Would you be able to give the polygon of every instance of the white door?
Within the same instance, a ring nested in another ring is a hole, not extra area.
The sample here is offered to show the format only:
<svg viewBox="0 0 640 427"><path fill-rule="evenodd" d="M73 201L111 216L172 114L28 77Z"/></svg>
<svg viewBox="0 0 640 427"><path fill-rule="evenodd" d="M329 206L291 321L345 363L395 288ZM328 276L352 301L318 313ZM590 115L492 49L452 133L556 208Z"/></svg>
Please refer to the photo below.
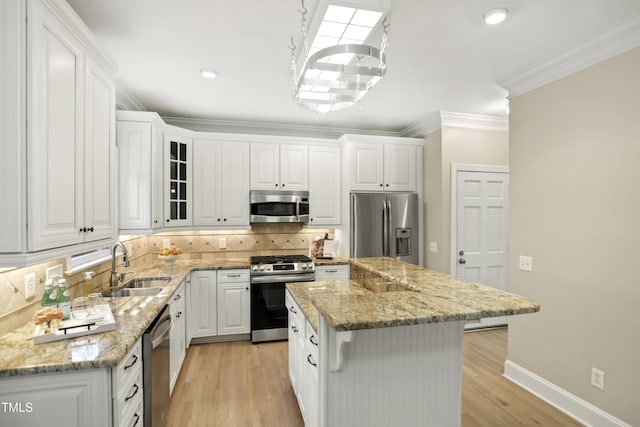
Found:
<svg viewBox="0 0 640 427"><path fill-rule="evenodd" d="M308 147L304 145L281 145L280 150L280 181L282 190L308 190Z"/></svg>
<svg viewBox="0 0 640 427"><path fill-rule="evenodd" d="M336 146L309 146L309 190L311 199L310 208L310 221L309 225L340 225L341 216L340 185L341 185L340 176L341 165L340 158L340 147Z"/></svg>
<svg viewBox="0 0 640 427"><path fill-rule="evenodd" d="M249 283L218 283L218 317L217 321L218 325L218 335L240 334L250 332L249 289Z"/></svg>
<svg viewBox="0 0 640 427"><path fill-rule="evenodd" d="M250 180L250 190L278 190L280 187L280 178L279 174L280 168L279 144L255 143L250 144L250 169L251 173Z"/></svg>
<svg viewBox="0 0 640 427"><path fill-rule="evenodd" d="M384 191L399 191L414 192L416 189L416 166L417 162L416 147L411 145L402 145L384 144Z"/></svg>
<svg viewBox="0 0 640 427"><path fill-rule="evenodd" d="M502 290L507 290L508 237L508 191L509 173L457 171L457 244L455 252L457 262L456 276ZM483 319L479 322L469 322L468 328L493 326L506 323L506 317Z"/></svg>

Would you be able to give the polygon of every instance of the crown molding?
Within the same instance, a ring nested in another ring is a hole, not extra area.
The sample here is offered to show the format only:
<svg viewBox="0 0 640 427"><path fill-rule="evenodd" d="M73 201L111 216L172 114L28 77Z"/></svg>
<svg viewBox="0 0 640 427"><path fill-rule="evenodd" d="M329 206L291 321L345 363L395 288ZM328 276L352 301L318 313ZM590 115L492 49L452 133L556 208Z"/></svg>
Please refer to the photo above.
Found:
<svg viewBox="0 0 640 427"><path fill-rule="evenodd" d="M398 136L415 138L416 137L425 137L429 134L441 128L441 121L439 112L434 112L430 114L423 120L416 122L402 130L398 132Z"/></svg>
<svg viewBox="0 0 640 427"><path fill-rule="evenodd" d="M604 61L625 52L640 46L640 15L636 15L612 26L577 46L564 51L547 61L521 74L505 80L499 85L508 90L510 97L517 96Z"/></svg>
<svg viewBox="0 0 640 427"><path fill-rule="evenodd" d="M116 89L116 107L118 110L137 111L147 111L143 104L139 101L135 95L120 83L118 83Z"/></svg>
<svg viewBox="0 0 640 427"><path fill-rule="evenodd" d="M441 129L452 128L474 130L493 131L509 133L509 121L508 116L496 116L461 113L447 112L441 111L440 113Z"/></svg>
<svg viewBox="0 0 640 427"><path fill-rule="evenodd" d="M378 131L367 129L328 127L299 124L273 123L261 122L237 121L210 119L161 116L166 123L179 127L202 132L230 133L264 135L292 136L303 137L337 138L345 134L360 134L386 136L398 136L398 132Z"/></svg>

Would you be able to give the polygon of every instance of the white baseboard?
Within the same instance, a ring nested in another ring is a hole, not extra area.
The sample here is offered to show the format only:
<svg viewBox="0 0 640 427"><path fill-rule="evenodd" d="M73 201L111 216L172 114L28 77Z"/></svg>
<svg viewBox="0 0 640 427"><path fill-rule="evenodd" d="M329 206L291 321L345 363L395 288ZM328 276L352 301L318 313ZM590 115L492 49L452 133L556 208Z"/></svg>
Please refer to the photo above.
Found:
<svg viewBox="0 0 640 427"><path fill-rule="evenodd" d="M631 427L631 426L574 395L539 376L508 360L504 363L504 377L517 384L576 420L589 426L606 427Z"/></svg>

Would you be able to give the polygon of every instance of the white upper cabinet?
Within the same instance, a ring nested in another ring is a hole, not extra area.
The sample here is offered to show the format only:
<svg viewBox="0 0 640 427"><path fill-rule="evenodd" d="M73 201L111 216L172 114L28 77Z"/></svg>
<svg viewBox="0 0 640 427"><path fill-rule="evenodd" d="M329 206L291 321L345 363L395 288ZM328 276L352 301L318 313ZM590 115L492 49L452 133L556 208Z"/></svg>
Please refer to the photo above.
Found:
<svg viewBox="0 0 640 427"><path fill-rule="evenodd" d="M384 171L383 178L385 191L406 191L411 192L416 191L416 173L417 153L416 146L410 145L384 144Z"/></svg>
<svg viewBox="0 0 640 427"><path fill-rule="evenodd" d="M121 232L134 231L149 231L163 227L164 190L163 181L163 173L164 163L162 121L156 113L118 111L117 138L119 157L119 228Z"/></svg>
<svg viewBox="0 0 640 427"><path fill-rule="evenodd" d="M165 218L164 227L174 227L189 226L193 225L192 216L192 139L182 134L165 132L164 137L165 167L164 171L165 209Z"/></svg>
<svg viewBox="0 0 640 427"><path fill-rule="evenodd" d="M367 137L358 136L356 141L350 142L355 136L349 136L343 139L347 141L347 150L350 157L349 166L349 190L356 191L398 191L415 192L417 188L416 184L417 176L418 152L416 144L397 143L390 137L388 142L367 142L361 141Z"/></svg>
<svg viewBox="0 0 640 427"><path fill-rule="evenodd" d="M194 143L193 168L194 179L193 188L193 220L195 226L249 226L249 183L250 171L249 154L250 150L248 142L221 141L205 139L195 139Z"/></svg>
<svg viewBox="0 0 640 427"><path fill-rule="evenodd" d="M27 31L28 96L27 100L28 136L27 153L28 177L28 251L37 251L116 237L116 227L115 198L117 193L115 187L116 156L115 145L115 86L113 77L59 17L60 16L41 1L29 2L29 17Z"/></svg>
<svg viewBox="0 0 640 427"><path fill-rule="evenodd" d="M309 183L310 205L310 220L309 225L339 225L341 208L340 198L341 180L340 146L322 145L317 146L309 145Z"/></svg>
<svg viewBox="0 0 640 427"><path fill-rule="evenodd" d="M251 143L251 180L250 189L255 190L308 190L308 145L303 145L268 143Z"/></svg>

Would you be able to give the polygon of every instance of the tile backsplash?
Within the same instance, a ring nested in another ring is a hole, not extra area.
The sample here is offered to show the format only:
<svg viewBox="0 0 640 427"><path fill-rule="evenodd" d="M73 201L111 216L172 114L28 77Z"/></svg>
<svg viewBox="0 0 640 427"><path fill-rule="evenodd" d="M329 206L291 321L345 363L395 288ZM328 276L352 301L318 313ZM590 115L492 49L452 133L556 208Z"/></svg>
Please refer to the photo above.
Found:
<svg viewBox="0 0 640 427"><path fill-rule="evenodd" d="M292 254L308 254L310 244L317 237L323 238L327 234L329 238L333 238L333 229L308 229L300 224L254 224L251 229L238 231L228 230L177 232L165 232L157 235L141 236L122 236L118 238L127 245L131 264L129 269L135 269L136 265L140 265L157 262L157 253L163 248L163 239L169 239L173 245L183 249L185 257L196 259L212 260L222 258L247 257L251 255ZM60 264L66 269L66 259L62 258L29 267L0 271L0 336L17 328L30 321L33 313L40 308L40 300L44 291L44 285L47 268ZM109 286L111 262L107 261L88 269L95 272L94 279L94 287L95 291L104 290ZM79 293L84 279L83 271L69 275L65 275L73 298ZM35 272L37 285L35 296L29 300L25 300L24 275ZM219 249L220 239L225 239L226 249Z"/></svg>

